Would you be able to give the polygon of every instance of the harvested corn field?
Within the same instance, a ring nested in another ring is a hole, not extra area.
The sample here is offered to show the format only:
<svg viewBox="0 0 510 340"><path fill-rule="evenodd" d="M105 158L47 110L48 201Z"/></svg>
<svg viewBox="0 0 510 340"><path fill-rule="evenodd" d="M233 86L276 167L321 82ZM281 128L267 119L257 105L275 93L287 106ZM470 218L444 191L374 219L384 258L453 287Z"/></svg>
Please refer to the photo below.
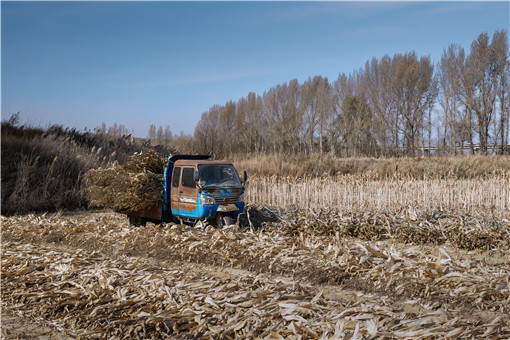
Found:
<svg viewBox="0 0 510 340"><path fill-rule="evenodd" d="M283 211L250 207L250 219L244 216L247 228L230 227L219 229L201 225L195 227L171 224L155 225L150 223L144 228L131 227L124 216L102 213L63 216L51 215L2 218L2 311L54 328L61 337L94 338L281 338L366 338L510 338L510 296L509 219L479 215L453 215L442 212L406 210L386 213L344 214L322 211ZM472 234L480 241L474 245L469 241ZM9 329L3 329L3 336L9 339Z"/></svg>
<svg viewBox="0 0 510 340"><path fill-rule="evenodd" d="M488 211L500 217L507 215L510 210L510 172L502 172L490 176L465 179L460 179L452 177L436 177L417 179L399 174L389 178L381 178L378 174L329 176L312 178L271 176L252 177L249 182L247 200L256 204L304 209L328 209L343 212L354 212L394 210L409 206L421 209L436 209L469 213L484 211Z"/></svg>

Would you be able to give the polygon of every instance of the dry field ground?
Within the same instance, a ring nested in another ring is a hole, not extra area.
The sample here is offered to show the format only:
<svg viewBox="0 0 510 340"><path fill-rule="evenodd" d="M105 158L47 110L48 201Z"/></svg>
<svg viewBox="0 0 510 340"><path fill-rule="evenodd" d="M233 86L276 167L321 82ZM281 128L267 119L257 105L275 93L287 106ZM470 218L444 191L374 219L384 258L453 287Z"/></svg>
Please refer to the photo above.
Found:
<svg viewBox="0 0 510 340"><path fill-rule="evenodd" d="M510 222L508 214L444 212L432 210L419 211L410 209L351 212L257 208L252 206L243 220L244 228L233 226L222 229L209 227L166 224L139 228L130 226L124 216L110 212L2 217L2 337L6 339L23 338L55 339L124 338L134 339L169 338L183 339L202 338L231 339L235 338L298 339L336 338L345 339L510 338Z"/></svg>
<svg viewBox="0 0 510 340"><path fill-rule="evenodd" d="M339 159L330 155L241 155L231 158L239 171L247 170L250 177L246 201L255 204L242 219L242 229L234 226L219 230L208 226L164 225L139 228L130 226L125 216L107 212L31 215L14 215L34 211L81 210L95 199L86 195L84 175L89 169L114 169L113 178L121 178L112 165L117 162L125 167L134 152L149 152L148 146L125 138L79 132L55 126L46 131L2 124L2 212L10 217L1 216L1 338L10 339L170 338L175 339L208 338L227 339L238 338L433 339L509 339L510 331L510 156L428 157L381 159ZM125 203L137 206L155 201L120 183L120 191L100 190L97 196L107 202L101 206L113 206L110 199L127 192ZM161 176L138 177L143 190L152 182L159 198ZM159 145L160 156L174 151ZM162 171L161 164L153 172Z"/></svg>

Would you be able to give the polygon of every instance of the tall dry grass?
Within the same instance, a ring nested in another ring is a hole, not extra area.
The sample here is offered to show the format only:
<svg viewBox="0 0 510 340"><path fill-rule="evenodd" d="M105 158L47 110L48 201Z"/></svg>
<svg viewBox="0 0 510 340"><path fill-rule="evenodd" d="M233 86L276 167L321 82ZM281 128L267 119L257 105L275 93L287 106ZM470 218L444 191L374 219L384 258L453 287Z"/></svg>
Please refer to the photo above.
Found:
<svg viewBox="0 0 510 340"><path fill-rule="evenodd" d="M135 152L145 151L153 148L149 144L143 141L133 141L125 137L114 137L89 133L84 133L54 125L48 129L19 127L9 121L1 123L1 213L5 215L38 211L49 211L78 209L88 207L89 201L83 186L84 174L90 169L96 168L116 161L122 164ZM158 151L163 154L167 154L171 148L160 147Z"/></svg>
<svg viewBox="0 0 510 340"><path fill-rule="evenodd" d="M482 155L468 155L451 157L441 156L424 157L380 158L337 158L329 154L293 155L274 154L270 155L263 154L235 155L231 158L239 172L245 170L252 175L269 176L274 175L300 177L312 177L328 175L332 176L349 174L356 175L364 175L369 174L383 178L395 176L408 176L418 179L433 177L439 177L444 178L449 177L466 178L489 177L502 171L510 172L510 156Z"/></svg>
<svg viewBox="0 0 510 340"><path fill-rule="evenodd" d="M249 181L246 200L251 204L275 206L280 208L313 209L328 209L340 212L351 212L397 210L409 207L420 209L439 209L445 211L451 211L468 213L477 212L488 212L497 217L510 218L510 172L502 172L491 177L462 179L454 178L435 178L415 179L410 176L396 176L383 180L368 176L346 175L301 178L270 176L254 176Z"/></svg>

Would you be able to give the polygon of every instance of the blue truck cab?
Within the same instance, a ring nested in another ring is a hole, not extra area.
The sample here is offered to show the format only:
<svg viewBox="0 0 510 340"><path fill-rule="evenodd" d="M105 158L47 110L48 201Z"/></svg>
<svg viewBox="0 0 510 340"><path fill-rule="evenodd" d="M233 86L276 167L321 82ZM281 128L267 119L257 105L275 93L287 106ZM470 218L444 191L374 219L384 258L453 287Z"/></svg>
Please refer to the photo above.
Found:
<svg viewBox="0 0 510 340"><path fill-rule="evenodd" d="M235 223L239 214L243 213L245 208L244 197L245 190L244 186L247 177L244 171L242 180L231 162L210 160L210 156L192 155L174 155L169 157L164 173L163 203L144 213L140 216L130 216L130 221L134 224L144 224L148 220L167 222L168 221L194 222L206 220L220 227Z"/></svg>

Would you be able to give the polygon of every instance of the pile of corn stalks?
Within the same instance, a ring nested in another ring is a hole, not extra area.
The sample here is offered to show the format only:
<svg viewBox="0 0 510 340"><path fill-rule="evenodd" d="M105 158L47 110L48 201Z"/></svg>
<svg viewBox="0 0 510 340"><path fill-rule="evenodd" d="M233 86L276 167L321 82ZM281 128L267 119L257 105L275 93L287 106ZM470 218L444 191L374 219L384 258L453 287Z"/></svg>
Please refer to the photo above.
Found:
<svg viewBox="0 0 510 340"><path fill-rule="evenodd" d="M110 207L120 211L140 212L161 204L163 197L163 173L165 165L164 160L157 154L151 151L144 153L136 153L129 157L128 161L122 166L115 162L109 165L108 167L89 170L86 174L86 187L91 206L102 207Z"/></svg>
<svg viewBox="0 0 510 340"><path fill-rule="evenodd" d="M242 230L234 226L219 230L206 226L167 225L157 226L150 224L145 228L131 227L123 217L104 214L89 216L33 216L2 218L2 308L18 311L23 317L38 318L76 336L136 338L186 337L219 338L425 338L510 337L510 263L508 242L498 243L498 249L468 251L456 248L455 243L416 245L401 243L394 239L362 240L336 230L331 234L324 231L324 216L317 213L305 229L297 230L299 218L291 222L284 214L280 223L268 222L262 231ZM510 221L498 220L493 223L503 236L510 229ZM473 217L463 217L465 222L477 220ZM442 216L442 224L452 217ZM352 292L356 298L347 298L348 292ZM76 250L61 251L62 246Z"/></svg>

